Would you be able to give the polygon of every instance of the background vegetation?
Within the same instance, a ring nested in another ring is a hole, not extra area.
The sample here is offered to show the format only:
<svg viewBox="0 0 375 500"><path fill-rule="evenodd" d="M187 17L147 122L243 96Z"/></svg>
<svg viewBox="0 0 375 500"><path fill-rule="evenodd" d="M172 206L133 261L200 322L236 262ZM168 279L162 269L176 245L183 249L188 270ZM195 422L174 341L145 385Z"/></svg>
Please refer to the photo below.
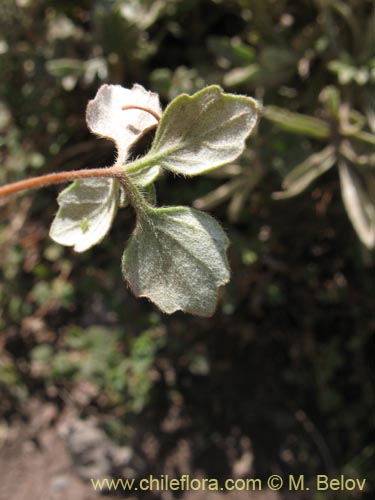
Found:
<svg viewBox="0 0 375 500"><path fill-rule="evenodd" d="M191 93L210 83L219 83L227 91L250 94L263 101L266 113L242 160L211 175L190 181L165 176L159 183L159 204L183 203L209 210L223 223L231 239L230 260L234 276L224 291L216 315L211 319L198 319L181 314L165 317L146 301L135 299L123 283L118 262L134 219L124 212L103 244L80 256L51 242L47 233L56 209L56 186L0 202L0 413L9 422L31 395L64 407L67 394L86 394L72 401L82 417L96 414L109 436L117 442L130 444L147 430L154 433L165 457L182 436L192 442L193 463L209 477L230 475L234 464L249 445L254 456L253 468L258 476L280 471L294 473L342 473L374 480L374 443L370 439L374 409L372 360L373 350L375 276L371 237L375 232L375 8L372 0L228 0L109 0L93 1L3 0L0 5L0 184L56 170L107 165L113 156L113 146L90 136L84 118L86 104L103 81L130 86L136 81L159 93L164 104L182 92ZM174 414L176 425L167 431L163 422ZM339 168L348 168L350 181L339 178ZM345 189L355 193L345 199Z"/></svg>

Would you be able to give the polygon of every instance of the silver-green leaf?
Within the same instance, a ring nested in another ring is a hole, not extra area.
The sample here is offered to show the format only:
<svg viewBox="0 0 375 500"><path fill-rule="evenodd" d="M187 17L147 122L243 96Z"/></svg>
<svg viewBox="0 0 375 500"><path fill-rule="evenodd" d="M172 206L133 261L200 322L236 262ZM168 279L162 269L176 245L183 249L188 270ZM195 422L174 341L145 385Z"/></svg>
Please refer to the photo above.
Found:
<svg viewBox="0 0 375 500"><path fill-rule="evenodd" d="M266 106L264 110L264 116L269 120L282 129L295 134L316 138L328 138L331 132L329 124L325 121L315 117L293 112L277 106Z"/></svg>
<svg viewBox="0 0 375 500"><path fill-rule="evenodd" d="M132 182L133 182L139 187L146 187L153 183L157 178L160 174L161 170L158 165L152 165L136 172L129 172L128 174Z"/></svg>
<svg viewBox="0 0 375 500"><path fill-rule="evenodd" d="M202 316L211 316L215 310L219 287L229 282L230 273L226 256L226 250L229 243L225 234L217 222L206 213L186 207L169 207L165 208L149 209L140 213L137 225L123 256L122 265L123 274L136 296L147 297L163 311L170 314L179 310Z"/></svg>
<svg viewBox="0 0 375 500"><path fill-rule="evenodd" d="M183 94L174 99L166 109L162 116L152 147L147 156L163 167L177 173L191 176L198 175L218 167L234 160L244 151L245 141L255 126L260 115L260 104L250 97L224 93L219 86L214 85L206 88L191 96Z"/></svg>
<svg viewBox="0 0 375 500"><path fill-rule="evenodd" d="M286 190L272 194L274 199L285 199L290 198L299 194L303 191L319 177L329 170L335 163L336 158L333 146L329 145L321 151L311 155L301 163L294 168L283 180L282 187Z"/></svg>
<svg viewBox="0 0 375 500"><path fill-rule="evenodd" d="M111 226L119 204L119 186L116 180L105 178L90 178L73 182L70 186L60 193L58 198L59 210L52 224L50 231L51 238L58 243L67 246L73 246L75 251L82 252L88 249L103 240Z"/></svg>
<svg viewBox="0 0 375 500"><path fill-rule="evenodd" d="M365 246L371 249L375 248L375 195L373 189L373 174L369 180L371 183L362 178L356 169L351 166L346 162L342 160L339 165L340 180L342 197L347 213L358 236Z"/></svg>

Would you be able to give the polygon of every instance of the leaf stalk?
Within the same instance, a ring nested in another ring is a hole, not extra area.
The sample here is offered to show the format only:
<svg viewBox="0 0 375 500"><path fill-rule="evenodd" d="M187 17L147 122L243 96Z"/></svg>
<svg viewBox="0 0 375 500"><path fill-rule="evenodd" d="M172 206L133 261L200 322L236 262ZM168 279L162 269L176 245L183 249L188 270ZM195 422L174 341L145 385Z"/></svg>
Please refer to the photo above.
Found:
<svg viewBox="0 0 375 500"><path fill-rule="evenodd" d="M51 185L71 182L78 179L97 178L116 178L121 181L126 175L124 169L118 166L114 166L112 167L108 167L92 169L84 169L54 173L44 175L15 182L4 186L0 186L0 196L7 196L18 193L23 191L45 187Z"/></svg>

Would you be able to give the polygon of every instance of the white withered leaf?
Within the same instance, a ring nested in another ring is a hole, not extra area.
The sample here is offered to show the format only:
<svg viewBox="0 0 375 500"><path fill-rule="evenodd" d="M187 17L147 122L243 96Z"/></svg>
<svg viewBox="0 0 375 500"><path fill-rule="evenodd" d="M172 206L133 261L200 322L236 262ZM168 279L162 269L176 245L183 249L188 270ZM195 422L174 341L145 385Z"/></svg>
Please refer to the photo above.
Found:
<svg viewBox="0 0 375 500"><path fill-rule="evenodd" d="M158 124L158 119L151 113L142 109L127 109L128 106L137 106L148 109L160 117L162 112L159 100L158 94L146 91L143 86L136 84L130 89L125 88L119 85L109 85L105 84L100 87L94 99L89 102L86 111L86 119L88 127L93 133L101 137L109 139L116 144L118 155L117 162L120 166L125 162L129 149L140 137L143 133Z"/></svg>

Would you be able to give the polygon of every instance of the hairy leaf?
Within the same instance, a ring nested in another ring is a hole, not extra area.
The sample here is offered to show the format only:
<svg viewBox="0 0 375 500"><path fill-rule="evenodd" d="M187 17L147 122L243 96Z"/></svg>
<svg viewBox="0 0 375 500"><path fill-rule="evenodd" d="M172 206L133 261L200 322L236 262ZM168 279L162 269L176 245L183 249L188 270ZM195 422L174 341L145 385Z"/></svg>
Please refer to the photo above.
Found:
<svg viewBox="0 0 375 500"><path fill-rule="evenodd" d="M141 187L145 187L153 183L159 175L161 170L159 166L153 165L154 166L144 168L144 169L134 172L129 172L128 174L131 179L136 185Z"/></svg>
<svg viewBox="0 0 375 500"><path fill-rule="evenodd" d="M211 316L216 306L218 288L228 282L230 273L226 256L228 240L224 232L215 220L204 212L186 207L169 207L149 210L140 214L136 228L124 253L122 264L123 274L136 296L147 297L166 313L172 313L179 310L203 316Z"/></svg>
<svg viewBox="0 0 375 500"><path fill-rule="evenodd" d="M112 222L117 210L119 199L119 186L116 180L104 178L92 178L88 179L76 181L59 194L58 201L60 208L51 226L50 235L53 240L60 244L67 246L73 246L75 251L82 252L90 248L101 241L105 237L111 226Z"/></svg>
<svg viewBox="0 0 375 500"><path fill-rule="evenodd" d="M154 158L155 163L174 172L192 176L200 174L218 167L236 159L244 151L245 141L258 121L261 106L252 98L223 93L221 88L215 85L206 88L191 96L183 94L172 101L165 111L161 119L152 148L146 157Z"/></svg>
<svg viewBox="0 0 375 500"><path fill-rule="evenodd" d="M96 135L112 140L117 145L117 164L123 164L132 145L148 130L156 125L157 121L153 115L145 111L138 109L122 109L127 106L138 106L145 107L160 115L161 111L158 95L154 93L146 91L141 85L136 84L130 89L123 88L119 85L102 85L98 91L94 99L89 102L86 111L86 119L89 129Z"/></svg>
<svg viewBox="0 0 375 500"><path fill-rule="evenodd" d="M156 191L154 184L150 184L144 187L143 187L139 190L142 195L147 203L152 206L156 205L157 198Z"/></svg>

